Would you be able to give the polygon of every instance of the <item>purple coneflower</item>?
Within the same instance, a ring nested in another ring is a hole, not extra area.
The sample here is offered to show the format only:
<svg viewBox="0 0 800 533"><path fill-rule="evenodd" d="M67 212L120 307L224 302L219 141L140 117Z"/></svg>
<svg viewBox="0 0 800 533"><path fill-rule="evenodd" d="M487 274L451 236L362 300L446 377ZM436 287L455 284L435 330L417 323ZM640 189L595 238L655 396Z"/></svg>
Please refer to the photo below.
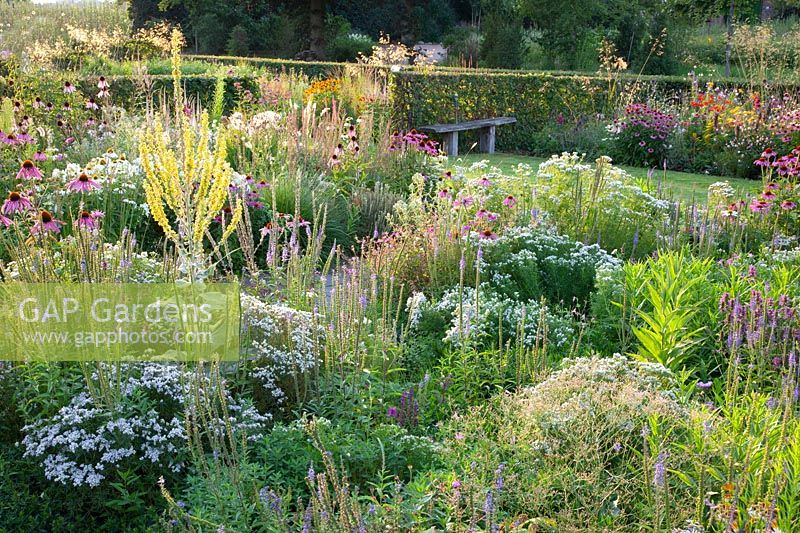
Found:
<svg viewBox="0 0 800 533"><path fill-rule="evenodd" d="M92 110L96 110L100 108L99 107L94 98L89 98L85 105L86 109Z"/></svg>
<svg viewBox="0 0 800 533"><path fill-rule="evenodd" d="M71 181L67 185L67 189L74 192L88 192L94 189L99 189L100 185L95 181L90 178L86 173L81 173L79 177Z"/></svg>
<svg viewBox="0 0 800 533"><path fill-rule="evenodd" d="M78 218L75 222L78 227L82 229L93 230L98 227L97 217L96 219L90 212L86 211L82 211Z"/></svg>
<svg viewBox="0 0 800 533"><path fill-rule="evenodd" d="M517 203L517 201L515 197L511 195L509 195L502 201L503 205L509 208L513 208Z"/></svg>
<svg viewBox="0 0 800 533"><path fill-rule="evenodd" d="M9 215L18 212L23 212L33 207L31 202L25 198L18 192L14 191L9 193L0 210L4 214Z"/></svg>
<svg viewBox="0 0 800 533"><path fill-rule="evenodd" d="M38 234L42 232L60 233L62 222L54 218L51 213L45 210L41 210L39 217L39 219L31 228L31 234Z"/></svg>
<svg viewBox="0 0 800 533"><path fill-rule="evenodd" d="M749 207L752 212L757 213L764 213L768 212L770 207L770 203L763 200L758 200L752 202Z"/></svg>
<svg viewBox="0 0 800 533"><path fill-rule="evenodd" d="M65 81L63 86L63 90L64 94L71 94L75 92L77 88L68 81Z"/></svg>
<svg viewBox="0 0 800 533"><path fill-rule="evenodd" d="M97 85L98 88L102 90L104 89L108 89L109 85L104 76L100 76Z"/></svg>
<svg viewBox="0 0 800 533"><path fill-rule="evenodd" d="M42 178L42 173L35 165L32 160L24 160L16 176L18 180L19 179L38 179Z"/></svg>
<svg viewBox="0 0 800 533"><path fill-rule="evenodd" d="M33 156L33 160L41 162L42 161L46 161L47 159L47 155L43 152L41 150L37 150L34 154Z"/></svg>
<svg viewBox="0 0 800 533"><path fill-rule="evenodd" d="M796 204L794 201L790 200L784 200L780 205L783 210L788 210L786 211L792 210L796 208Z"/></svg>

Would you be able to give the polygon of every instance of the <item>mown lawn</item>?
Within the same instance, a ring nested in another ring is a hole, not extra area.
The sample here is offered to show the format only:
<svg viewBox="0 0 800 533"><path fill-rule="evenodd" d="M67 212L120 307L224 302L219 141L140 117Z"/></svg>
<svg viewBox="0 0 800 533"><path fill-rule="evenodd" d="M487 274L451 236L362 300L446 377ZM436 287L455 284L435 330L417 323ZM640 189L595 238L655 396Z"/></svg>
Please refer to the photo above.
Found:
<svg viewBox="0 0 800 533"><path fill-rule="evenodd" d="M672 171L667 171L664 182L676 198L687 201L694 201L704 202L706 198L706 192L709 185L718 181L727 181L738 190L756 190L761 182L737 178L726 178L718 176ZM473 153L457 157L464 163L468 164L487 159L491 164L505 172L512 172L515 166L521 163L525 163L535 168L546 158L525 156L521 155L496 153L491 155L482 153ZM621 166L635 177L647 178L648 169L636 167ZM655 174L654 179L664 175L662 170Z"/></svg>

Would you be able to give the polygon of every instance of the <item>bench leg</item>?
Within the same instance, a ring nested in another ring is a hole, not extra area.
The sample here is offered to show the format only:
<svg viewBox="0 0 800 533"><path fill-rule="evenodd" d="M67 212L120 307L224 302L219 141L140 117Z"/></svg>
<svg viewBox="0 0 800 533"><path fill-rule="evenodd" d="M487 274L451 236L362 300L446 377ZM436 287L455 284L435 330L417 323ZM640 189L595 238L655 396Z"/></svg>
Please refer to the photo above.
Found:
<svg viewBox="0 0 800 533"><path fill-rule="evenodd" d="M454 132L448 132L443 134L443 142L445 150L448 156L453 157L458 156L458 131Z"/></svg>
<svg viewBox="0 0 800 533"><path fill-rule="evenodd" d="M489 126L480 130L479 137L479 143L480 151L486 153L493 154L495 150L496 126Z"/></svg>

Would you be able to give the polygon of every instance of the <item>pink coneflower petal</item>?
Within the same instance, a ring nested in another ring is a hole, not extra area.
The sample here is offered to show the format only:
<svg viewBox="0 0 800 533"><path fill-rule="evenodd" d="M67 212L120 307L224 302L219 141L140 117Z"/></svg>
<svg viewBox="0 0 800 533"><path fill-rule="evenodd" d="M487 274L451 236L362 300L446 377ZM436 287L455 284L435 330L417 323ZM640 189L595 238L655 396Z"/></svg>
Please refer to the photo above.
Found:
<svg viewBox="0 0 800 533"><path fill-rule="evenodd" d="M71 181L67 185L67 189L74 192L89 192L94 189L100 189L100 185L95 181L90 178L86 173L82 173L79 177Z"/></svg>
<svg viewBox="0 0 800 533"><path fill-rule="evenodd" d="M16 176L18 180L19 179L39 179L43 176L41 172L35 165L32 160L24 160Z"/></svg>
<svg viewBox="0 0 800 533"><path fill-rule="evenodd" d="M14 221L11 219L2 215L0 215L0 224L1 224L6 227L10 227L10 226L14 225Z"/></svg>
<svg viewBox="0 0 800 533"><path fill-rule="evenodd" d="M23 212L32 208L32 203L18 192L13 191L9 193L0 210L1 214L9 215L20 212Z"/></svg>
<svg viewBox="0 0 800 533"><path fill-rule="evenodd" d="M64 222L55 219L52 214L45 210L41 210L38 221L31 228L31 233L35 235L44 232L59 233Z"/></svg>
<svg viewBox="0 0 800 533"><path fill-rule="evenodd" d="M87 211L82 211L78 218L75 222L78 227L82 229L86 229L91 230L96 229L98 225L96 217L93 217L91 213Z"/></svg>
<svg viewBox="0 0 800 533"><path fill-rule="evenodd" d="M510 195L509 195L502 201L503 205L509 208L513 208L517 203L517 201L514 196Z"/></svg>

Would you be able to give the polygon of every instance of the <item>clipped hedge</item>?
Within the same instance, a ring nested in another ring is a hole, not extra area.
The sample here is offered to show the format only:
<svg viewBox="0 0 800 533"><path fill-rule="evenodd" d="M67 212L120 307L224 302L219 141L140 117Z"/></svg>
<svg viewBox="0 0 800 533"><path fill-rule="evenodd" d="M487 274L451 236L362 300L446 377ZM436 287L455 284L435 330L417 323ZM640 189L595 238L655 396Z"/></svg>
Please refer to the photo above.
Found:
<svg viewBox="0 0 800 533"><path fill-rule="evenodd" d="M284 59L229 56L199 55L187 55L188 60L205 61L212 64L231 65L245 65L250 67L276 71L297 72L313 78L324 78L329 77L338 70L353 64L321 61L304 61Z"/></svg>
<svg viewBox="0 0 800 533"><path fill-rule="evenodd" d="M501 151L535 151L536 133L547 124L559 120L579 121L581 117L609 113L608 80L602 76L561 73L497 71L447 71L439 70L425 73L410 71L395 73L392 78L392 96L397 118L404 127L410 128L430 124L456 121L456 98L458 103L458 120L469 120L502 116L513 116L518 119L515 125L497 128L497 149ZM683 78L673 77L622 77L616 90L635 89L639 91L677 97L692 90L691 82Z"/></svg>
<svg viewBox="0 0 800 533"><path fill-rule="evenodd" d="M117 76L107 77L110 84L110 90L115 104L129 110L144 107L149 97L157 107L162 102L165 95L167 99L171 99L173 92L173 78L168 75L158 75L145 78L126 76ZM217 79L212 76L182 76L182 82L185 94L192 100L198 101L205 106L210 106L213 100ZM249 77L225 77L225 109L229 110L233 108L236 96L235 83L240 83L242 88L256 92L258 88L255 78ZM85 94L92 94L96 92L96 80L92 78L84 78L73 83Z"/></svg>

